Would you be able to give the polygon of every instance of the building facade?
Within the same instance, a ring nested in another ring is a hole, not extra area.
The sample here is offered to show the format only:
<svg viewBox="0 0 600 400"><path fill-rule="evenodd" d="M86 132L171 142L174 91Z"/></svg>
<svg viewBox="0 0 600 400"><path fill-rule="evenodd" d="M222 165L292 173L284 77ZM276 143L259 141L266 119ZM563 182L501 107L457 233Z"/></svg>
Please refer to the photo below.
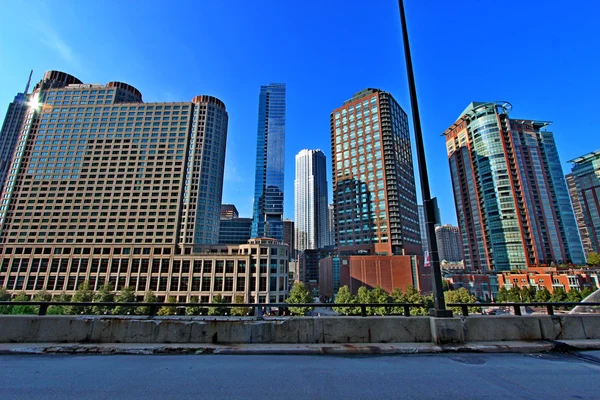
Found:
<svg viewBox="0 0 600 400"><path fill-rule="evenodd" d="M428 254L430 252L429 243L427 236L427 230L425 214L424 205L418 205L419 226L421 239L422 247L424 254ZM436 223L435 226L439 226L440 216L440 211L437 204L434 204L435 218Z"/></svg>
<svg viewBox="0 0 600 400"><path fill-rule="evenodd" d="M283 219L283 243L287 244L290 250L289 255L290 253L290 260L294 260L297 259L297 255L298 251L295 241L295 222L288 219Z"/></svg>
<svg viewBox="0 0 600 400"><path fill-rule="evenodd" d="M532 287L538 290L545 288L551 293L556 289L563 289L566 293L574 289L581 290L588 288L594 291L600 288L599 276L599 271L592 269L577 269L573 268L567 269L559 269L552 267L540 267L519 271L507 271L497 275L499 287L509 289L516 287L522 288L527 287Z"/></svg>
<svg viewBox="0 0 600 400"><path fill-rule="evenodd" d="M328 192L326 176L326 162L324 153L320 150L302 150L296 156L295 202L295 244L298 251L309 249L323 248L328 245Z"/></svg>
<svg viewBox="0 0 600 400"><path fill-rule="evenodd" d="M75 77L59 71L48 71L29 96L28 108L21 127L2 196L0 238L1 244L0 285L12 292L25 291L28 295L41 289L57 295L63 291L70 295L86 279L96 288L105 283L113 284L116 291L131 285L139 296L150 290L163 297L169 295L188 299L192 296L236 295L238 278L245 273L244 288L248 299L282 299L287 290L286 280L279 286L279 278L287 278L287 246L273 239L257 239L238 246L214 246L219 236L219 223L227 125L226 105L212 96L197 96L191 102L143 103L141 93L130 85L119 82L97 85L84 84ZM204 262L211 259L217 275L205 275ZM243 257L246 263L243 270L236 267ZM225 272L221 273L220 260L225 266ZM252 270L252 264L260 265L260 269ZM278 278L272 287L271 278Z"/></svg>
<svg viewBox="0 0 600 400"><path fill-rule="evenodd" d="M2 127L0 131L0 192L4 185L6 177L10 169L12 159L17 142L21 132L25 116L29 108L28 99L28 92L31 79L31 73L29 80L23 93L18 93L15 97L12 103L9 104Z"/></svg>
<svg viewBox="0 0 600 400"><path fill-rule="evenodd" d="M222 204L220 210L220 219L234 219L239 218L239 213L236 207L232 204Z"/></svg>
<svg viewBox="0 0 600 400"><path fill-rule="evenodd" d="M319 279L320 295L333 299L340 287L347 286L354 295L362 285L370 289L380 287L391 294L397 287L405 291L409 285L424 293L428 293L432 291L430 268L424 266L424 258L420 256L363 256L354 255L350 256L334 256L321 259L319 263Z"/></svg>
<svg viewBox="0 0 600 400"><path fill-rule="evenodd" d="M270 237L283 240L284 178L285 154L286 99L286 84L272 84L261 87L259 102L256 159L252 237Z"/></svg>
<svg viewBox="0 0 600 400"><path fill-rule="evenodd" d="M334 220L334 205L332 204L328 204L328 225L327 227L328 231L328 235L327 246L335 246Z"/></svg>
<svg viewBox="0 0 600 400"><path fill-rule="evenodd" d="M436 227L435 231L440 261L459 262L463 260L463 251L459 229L457 226L446 224L441 226Z"/></svg>
<svg viewBox="0 0 600 400"><path fill-rule="evenodd" d="M334 227L336 246L340 249L363 249L371 254L388 255L413 255L422 254L417 207L415 184L407 115L390 94L378 89L364 89L332 112L330 117L331 133L334 209Z"/></svg>
<svg viewBox="0 0 600 400"><path fill-rule="evenodd" d="M577 221L586 252L600 252L600 149L593 152L569 161L573 164L572 173L567 175L567 182L569 180L568 176L572 176L570 191L571 197L577 218Z"/></svg>
<svg viewBox="0 0 600 400"><path fill-rule="evenodd" d="M251 237L252 219L250 218L221 218L220 222L219 241L220 244L246 244Z"/></svg>
<svg viewBox="0 0 600 400"><path fill-rule="evenodd" d="M560 161L552 133L545 130L549 122L508 118L512 106L507 102L489 103L474 103L470 104L455 123L444 132L448 155L458 220L463 244L465 266L469 270L502 271L552 263L585 263L585 258Z"/></svg>
<svg viewBox="0 0 600 400"><path fill-rule="evenodd" d="M326 247L328 248L312 249L307 249L299 254L298 260L299 280L304 283L312 291L319 288L319 264L320 260L335 255L337 251L332 247Z"/></svg>

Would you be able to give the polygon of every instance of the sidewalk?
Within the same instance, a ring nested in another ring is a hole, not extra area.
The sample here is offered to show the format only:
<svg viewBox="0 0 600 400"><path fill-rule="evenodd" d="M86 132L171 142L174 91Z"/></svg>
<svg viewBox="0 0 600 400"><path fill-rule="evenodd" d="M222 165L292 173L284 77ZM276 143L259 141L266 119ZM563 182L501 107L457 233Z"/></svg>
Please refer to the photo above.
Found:
<svg viewBox="0 0 600 400"><path fill-rule="evenodd" d="M329 355L426 354L453 353L465 352L474 353L536 353L554 351L573 351L600 350L600 340L565 340L563 341L543 341L535 342L515 341L493 342L474 342L458 345L436 345L428 343L348 344L232 344L228 345L208 344L167 344L107 343L89 344L39 343L0 343L0 355L14 354L101 354L105 355L124 354L150 355L155 354L224 354L247 355L316 355L325 354Z"/></svg>

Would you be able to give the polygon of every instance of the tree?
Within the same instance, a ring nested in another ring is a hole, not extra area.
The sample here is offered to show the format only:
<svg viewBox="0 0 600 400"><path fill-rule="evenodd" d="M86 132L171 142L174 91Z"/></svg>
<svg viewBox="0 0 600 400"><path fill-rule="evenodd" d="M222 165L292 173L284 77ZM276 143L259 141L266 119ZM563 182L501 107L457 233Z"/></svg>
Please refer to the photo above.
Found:
<svg viewBox="0 0 600 400"><path fill-rule="evenodd" d="M442 279L442 287L443 291L447 291L451 289L450 288L447 280L446 279Z"/></svg>
<svg viewBox="0 0 600 400"><path fill-rule="evenodd" d="M587 254L587 264L589 265L596 266L600 265L600 254L599 254L595 252L592 252Z"/></svg>
<svg viewBox="0 0 600 400"><path fill-rule="evenodd" d="M596 290L594 289L590 289L592 288L585 286L581 293L582 297L582 299L585 299L591 295Z"/></svg>
<svg viewBox="0 0 600 400"><path fill-rule="evenodd" d="M290 304L313 303L313 296L307 288L304 283L300 282L295 282L294 285L290 291L286 302ZM294 315L304 315L313 309L313 307L290 307L290 312Z"/></svg>
<svg viewBox="0 0 600 400"><path fill-rule="evenodd" d="M158 310L157 315L160 316L168 316L175 315L176 313L176 308L171 306L163 306ZM177 298L173 296L168 296L166 300L166 303L171 303L169 304L175 303L177 302Z"/></svg>
<svg viewBox="0 0 600 400"><path fill-rule="evenodd" d="M156 297L152 291L147 291L144 296L143 302L146 303L153 303L157 302L157 298ZM150 307L148 306L140 306L135 309L135 314L140 315L148 315L150 311Z"/></svg>
<svg viewBox="0 0 600 400"><path fill-rule="evenodd" d="M11 310L11 314L36 314L37 312L36 307L29 305L14 305ZM29 296L24 292L19 292L11 301L18 302L26 302L30 301Z"/></svg>
<svg viewBox="0 0 600 400"><path fill-rule="evenodd" d="M407 303L411 303L415 304L420 303L425 303L425 306L421 307L411 307L410 312L411 316L424 315L428 315L429 313L430 304L426 304L429 302L413 285L408 285L404 295Z"/></svg>
<svg viewBox="0 0 600 400"><path fill-rule="evenodd" d="M478 302L475 296L471 295L467 289L463 287L457 290L453 290L445 292L445 299L446 303L472 304ZM448 307L453 313L458 315L462 315L462 311L461 307ZM481 311L480 307L469 307L467 311L471 314L480 313Z"/></svg>
<svg viewBox="0 0 600 400"><path fill-rule="evenodd" d="M136 301L135 291L133 287L124 288L116 298L116 302L123 303L130 303ZM124 306L120 305L114 308L114 315L132 315L135 311L134 307L130 306Z"/></svg>
<svg viewBox="0 0 600 400"><path fill-rule="evenodd" d="M517 286L515 285L508 290L508 302L517 303L522 302L521 293L521 289Z"/></svg>
<svg viewBox="0 0 600 400"><path fill-rule="evenodd" d="M546 287L543 287L543 288L537 291L535 297L535 302L550 302L552 297L551 293L549 291Z"/></svg>
<svg viewBox="0 0 600 400"><path fill-rule="evenodd" d="M233 316L246 316L250 313L251 309L247 307L232 307L229 313ZM235 295L234 303L239 304L243 304L245 301L244 296L238 295L236 297Z"/></svg>
<svg viewBox="0 0 600 400"><path fill-rule="evenodd" d="M386 304L390 302L391 298L389 294L384 290L378 286L371 292L371 299L373 303L380 304ZM389 315L391 311L391 307L372 307L371 310L372 315L378 315L382 316Z"/></svg>
<svg viewBox="0 0 600 400"><path fill-rule="evenodd" d="M72 296L71 302L92 302L94 297L94 293L90 286L89 281L85 281L78 286L76 293ZM67 306L67 314L92 314L92 306Z"/></svg>
<svg viewBox="0 0 600 400"><path fill-rule="evenodd" d="M41 290L34 295L33 298L34 301L39 301L50 302L52 298L52 295L45 290Z"/></svg>
<svg viewBox="0 0 600 400"><path fill-rule="evenodd" d="M567 300L567 295L564 289L559 287L558 287L553 290L553 291L551 299L552 302L563 302Z"/></svg>
<svg viewBox="0 0 600 400"><path fill-rule="evenodd" d="M189 316L199 315L201 310L201 307L195 305L193 306L189 306L185 308L185 314ZM190 299L190 303L198 304L199 302L199 297L197 296L192 296Z"/></svg>
<svg viewBox="0 0 600 400"><path fill-rule="evenodd" d="M115 294L112 290L113 286L110 282L107 282L95 293L93 301L98 303L105 302L114 302L115 298ZM102 315L111 314L114 308L107 306L99 306L94 305L92 308L92 312L95 314Z"/></svg>
<svg viewBox="0 0 600 400"><path fill-rule="evenodd" d="M50 315L64 315L68 314L69 308L68 306L58 305L56 306L52 306L48 307L47 314ZM67 295L64 291L59 295L55 296L52 298L52 302L70 302L71 300L71 296Z"/></svg>
<svg viewBox="0 0 600 400"><path fill-rule="evenodd" d="M353 304L357 302L356 296L351 293L349 287L345 285L340 287L335 297L334 303L339 304ZM360 309L356 307L333 307L333 311L346 315L354 315L360 313Z"/></svg>
<svg viewBox="0 0 600 400"><path fill-rule="evenodd" d="M582 293L579 289L575 288L573 288L569 290L569 291L566 295L566 301L569 302L581 302L582 298Z"/></svg>
<svg viewBox="0 0 600 400"><path fill-rule="evenodd" d="M524 302L529 302L527 303L534 301L536 293L537 292L535 288L531 286L527 286L520 289L520 293L521 301Z"/></svg>
<svg viewBox="0 0 600 400"><path fill-rule="evenodd" d="M208 315L213 316L217 316L224 315L226 311L227 310L223 307L209 307L208 311ZM224 299L223 299L222 295L219 294L212 296L211 303L216 304L220 304L224 303Z"/></svg>
<svg viewBox="0 0 600 400"><path fill-rule="evenodd" d="M0 287L0 301L10 301L10 295L4 287ZM10 314L11 310L11 306L7 305L2 305L4 306L0 306L0 314Z"/></svg>
<svg viewBox="0 0 600 400"><path fill-rule="evenodd" d="M392 300L390 301L393 303L405 303L407 302L406 297L402 291L402 289L398 287L398 288L394 289L394 290L391 295ZM404 307L393 307L392 310L392 314L399 315L404 315Z"/></svg>
<svg viewBox="0 0 600 400"><path fill-rule="evenodd" d="M501 303L506 302L508 302L509 294L507 289L503 286L498 292L498 294L496 298L497 302Z"/></svg>

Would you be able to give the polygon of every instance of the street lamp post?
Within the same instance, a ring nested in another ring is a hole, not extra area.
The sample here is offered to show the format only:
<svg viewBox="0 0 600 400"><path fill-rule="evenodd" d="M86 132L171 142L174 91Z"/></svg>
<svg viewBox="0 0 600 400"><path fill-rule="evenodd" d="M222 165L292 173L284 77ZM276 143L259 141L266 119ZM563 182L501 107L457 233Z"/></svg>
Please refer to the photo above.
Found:
<svg viewBox="0 0 600 400"><path fill-rule="evenodd" d="M452 317L452 312L446 309L442 284L442 280L437 245L435 234L435 222L434 201L431 197L421 127L411 56L403 0L398 0L407 73L414 129L416 150L420 181L421 190L426 223L426 230L429 246L429 251L430 263L433 274L432 282L434 295L434 308L430 310L430 315L437 317Z"/></svg>

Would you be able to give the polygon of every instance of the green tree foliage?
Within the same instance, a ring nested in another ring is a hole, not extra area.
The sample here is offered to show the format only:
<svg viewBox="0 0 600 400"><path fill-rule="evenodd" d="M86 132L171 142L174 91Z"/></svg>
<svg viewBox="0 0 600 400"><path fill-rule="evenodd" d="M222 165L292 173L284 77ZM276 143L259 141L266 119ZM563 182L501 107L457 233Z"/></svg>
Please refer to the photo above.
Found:
<svg viewBox="0 0 600 400"><path fill-rule="evenodd" d="M446 303L472 304L478 302L475 296L471 295L467 289L463 287L459 289L445 292L445 299ZM448 307L452 312L457 315L462 315L462 309L459 307ZM469 307L468 310L470 314L478 313L482 312L480 307Z"/></svg>
<svg viewBox="0 0 600 400"><path fill-rule="evenodd" d="M115 294L112 290L113 286L110 282L106 282L94 295L93 301L97 303L106 302L115 302ZM92 311L94 314L103 315L111 314L113 311L113 307L95 305L92 307Z"/></svg>
<svg viewBox="0 0 600 400"><path fill-rule="evenodd" d="M374 303L373 293L366 286L362 286L358 289L357 294L357 303ZM367 315L373 315L375 310L371 307L367 307L366 310Z"/></svg>
<svg viewBox="0 0 600 400"><path fill-rule="evenodd" d="M89 281L84 281L78 288L71 301L74 302L92 302L94 297L94 293L90 286ZM67 314L92 314L92 306L67 306Z"/></svg>
<svg viewBox="0 0 600 400"><path fill-rule="evenodd" d="M395 288L391 295L391 302L394 303L406 303L407 301L405 296L401 288ZM392 310L392 314L397 315L404 315L404 308L402 307L393 307Z"/></svg>
<svg viewBox="0 0 600 400"><path fill-rule="evenodd" d="M158 310L157 315L160 316L168 316L175 315L176 313L176 309L175 307L167 306L163 306ZM177 303L177 301L176 297L172 296L168 296L166 300L166 303Z"/></svg>
<svg viewBox="0 0 600 400"><path fill-rule="evenodd" d="M227 311L227 309L223 307L209 307L208 310L208 315L213 316L217 316L224 315ZM225 302L223 298L220 294L216 294L218 295L213 296L211 302L213 304L221 304Z"/></svg>
<svg viewBox="0 0 600 400"><path fill-rule="evenodd" d="M191 316L199 315L201 311L201 307L198 305L193 305L195 306L190 306L186 307L185 312L186 315ZM192 296L190 299L190 303L199 304L199 297L197 296Z"/></svg>
<svg viewBox="0 0 600 400"><path fill-rule="evenodd" d="M594 290L589 287L583 287L585 288L581 291L582 299L584 299L591 295L595 290Z"/></svg>
<svg viewBox="0 0 600 400"><path fill-rule="evenodd" d="M559 287L558 287L554 289L551 297L551 301L554 302L563 302L567 300L567 295L564 289Z"/></svg>
<svg viewBox="0 0 600 400"><path fill-rule="evenodd" d="M33 300L35 301L39 301L50 302L52 299L52 295L45 290L43 290L38 292L33 296Z"/></svg>
<svg viewBox="0 0 600 400"><path fill-rule="evenodd" d="M11 314L37 314L37 307L30 305L14 305L11 310ZM23 292L19 292L11 301L18 302L16 301L22 302L26 302L30 301L29 296Z"/></svg>
<svg viewBox="0 0 600 400"><path fill-rule="evenodd" d="M404 294L407 303L423 303L426 305L422 307L411 307L410 312L412 316L425 315L429 315L429 309L433 303L433 298L431 297L427 298L420 293L416 288L409 284Z"/></svg>
<svg viewBox="0 0 600 400"><path fill-rule="evenodd" d="M313 303L313 296L307 288L302 282L295 282L292 288L289 293L289 296L286 301L289 304ZM313 307L290 307L290 312L294 315L304 315L313 309Z"/></svg>
<svg viewBox="0 0 600 400"><path fill-rule="evenodd" d="M600 254L593 252L587 254L587 264L589 265L596 266L600 265Z"/></svg>
<svg viewBox="0 0 600 400"><path fill-rule="evenodd" d="M135 291L133 287L128 287L121 290L121 291L114 301L121 303L130 303L136 301ZM136 309L132 306L125 306L119 305L113 309L113 313L116 315L133 315Z"/></svg>
<svg viewBox="0 0 600 400"><path fill-rule="evenodd" d="M1 287L0 288L0 301L10 301L10 295L5 288ZM5 306L0 306L0 314L10 314L11 310L11 306L7 305Z"/></svg>
<svg viewBox="0 0 600 400"><path fill-rule="evenodd" d="M552 295L546 287L543 287L543 288L537 291L534 299L536 303L537 302L550 302L552 297Z"/></svg>
<svg viewBox="0 0 600 400"><path fill-rule="evenodd" d="M508 302L508 290L503 286L498 292L496 299L496 302L502 303L504 302Z"/></svg>
<svg viewBox="0 0 600 400"><path fill-rule="evenodd" d="M47 314L50 315L64 315L68 314L69 308L69 306L58 305L56 306L52 306L48 307ZM52 298L52 302L70 302L71 300L71 296L67 295L67 294L63 292L59 295L55 296Z"/></svg>
<svg viewBox="0 0 600 400"><path fill-rule="evenodd" d="M442 287L443 291L447 291L450 290L449 285L446 279L442 279Z"/></svg>
<svg viewBox="0 0 600 400"><path fill-rule="evenodd" d="M378 286L371 292L371 296L372 302L379 304L385 304L390 302L391 296L384 290ZM370 310L370 315L377 315L382 316L389 315L391 311L391 307L371 307Z"/></svg>
<svg viewBox="0 0 600 400"><path fill-rule="evenodd" d="M251 309L247 307L232 307L230 313L233 316L246 316L250 313ZM244 296L238 295L239 296L235 296L234 303L239 304L243 304L245 300Z"/></svg>
<svg viewBox="0 0 600 400"><path fill-rule="evenodd" d="M517 286L512 286L508 291L508 302L522 302L521 293L521 289Z"/></svg>
<svg viewBox="0 0 600 400"><path fill-rule="evenodd" d="M352 304L357 303L356 296L353 295L347 285L346 285L339 288L334 303L339 304ZM354 307L333 307L333 311L346 315L353 315L360 314L360 308Z"/></svg>
<svg viewBox="0 0 600 400"><path fill-rule="evenodd" d="M569 302L579 302L583 299L582 294L582 292L578 289L574 288L569 290L569 291L566 295L566 301Z"/></svg>
<svg viewBox="0 0 600 400"><path fill-rule="evenodd" d="M152 291L149 291L145 293L143 301L145 303L153 303L157 302L157 298L156 297ZM148 306L140 306L135 309L135 314L140 315L148 315L150 311L150 307Z"/></svg>
<svg viewBox="0 0 600 400"><path fill-rule="evenodd" d="M530 286L528 286L520 289L520 293L521 301L524 302L532 302L535 300L536 292L537 292L535 288Z"/></svg>

